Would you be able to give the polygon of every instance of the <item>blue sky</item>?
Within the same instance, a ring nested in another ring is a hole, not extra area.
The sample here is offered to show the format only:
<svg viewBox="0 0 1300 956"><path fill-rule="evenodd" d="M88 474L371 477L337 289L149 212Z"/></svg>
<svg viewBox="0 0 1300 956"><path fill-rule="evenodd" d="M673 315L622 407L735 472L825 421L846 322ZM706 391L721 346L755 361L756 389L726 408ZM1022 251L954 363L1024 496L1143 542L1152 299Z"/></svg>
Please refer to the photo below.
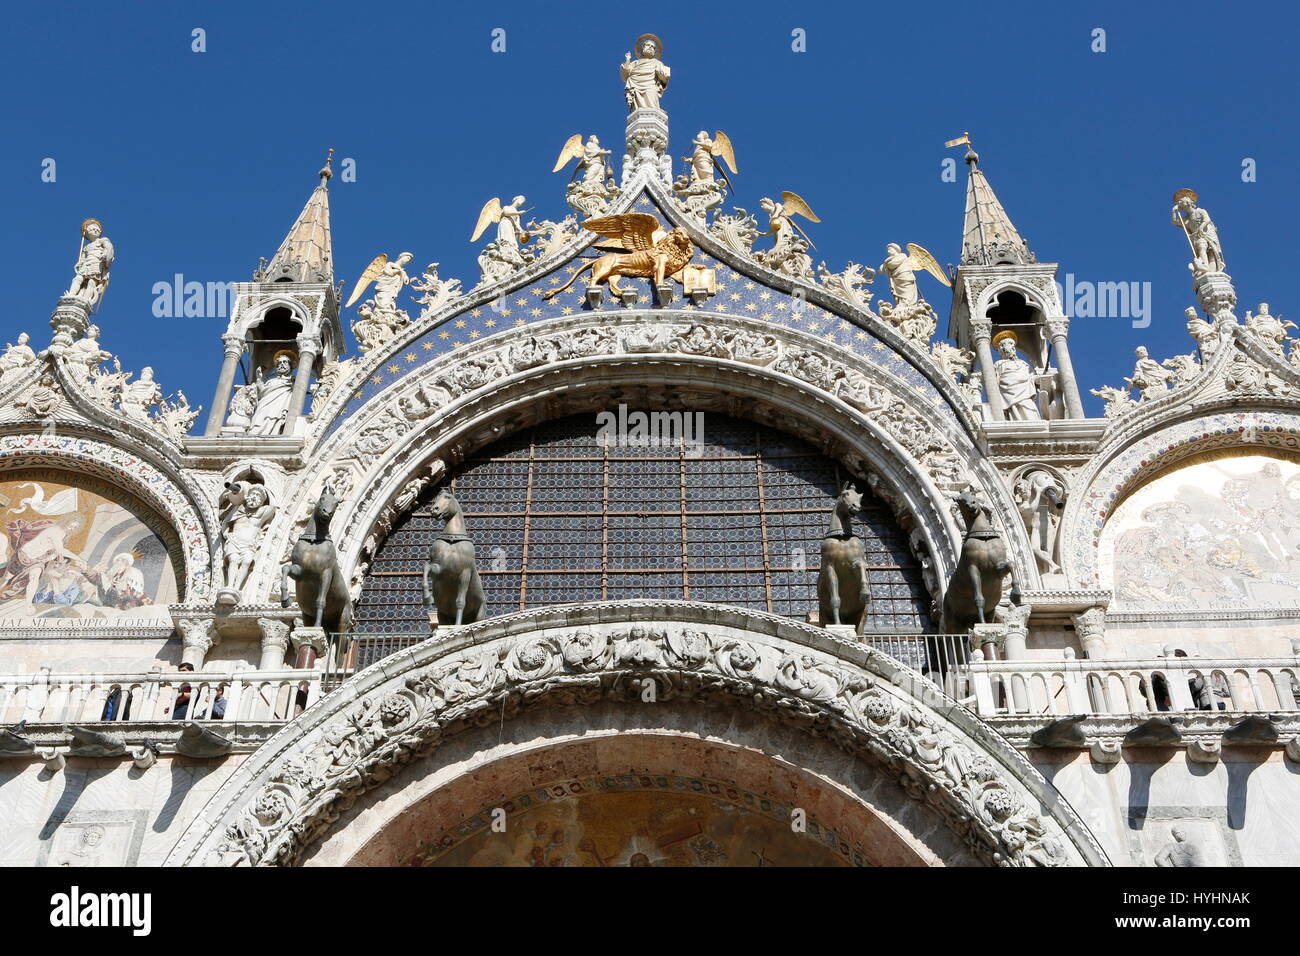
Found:
<svg viewBox="0 0 1300 956"><path fill-rule="evenodd" d="M1168 223L1172 191L1185 185L1213 213L1239 295L1239 312L1267 300L1276 315L1296 312L1300 86L1294 48L1300 17L1296 3L479 4L186 2L10 5L0 42L5 148L0 151L0 342L31 331L34 345L48 342L48 314L68 283L81 221L101 218L118 252L99 324L126 369L153 365L163 386L208 405L220 357L224 318L154 319L152 286L181 272L187 280L247 280L260 255L270 256L314 185L327 146L356 161L357 181L331 187L337 277L351 282L376 253L412 250L417 265L440 260L443 273L474 284L476 248L467 241L481 204L491 196L527 195L535 215L560 218L566 174L550 174L558 149L572 132L595 133L618 153L626 111L616 69L633 38L655 31L674 71L663 105L669 111L674 158L700 128L723 129L734 140L740 171L731 201L752 211L761 196L792 189L817 211L812 237L833 270L850 260L877 265L887 242L919 242L947 263L958 257L965 174L958 151L942 143L970 129L983 170L1040 260L1060 263L1076 282L1151 282L1153 319L1142 330L1126 318L1074 321L1070 348L1090 413L1100 404L1086 393L1132 372L1132 348L1146 343L1157 359L1193 347L1183 326L1192 302L1184 237ZM922 276L923 291L947 317L948 294ZM957 183L941 177L944 156L958 159ZM191 30L206 30L207 52L191 52ZM791 30L806 30L807 52L791 51ZM492 53L494 28L506 30L506 53ZM43 183L42 160L56 160L57 181ZM1093 29L1105 29L1106 52L1092 53ZM1243 182L1242 163L1255 160L1256 182Z"/></svg>

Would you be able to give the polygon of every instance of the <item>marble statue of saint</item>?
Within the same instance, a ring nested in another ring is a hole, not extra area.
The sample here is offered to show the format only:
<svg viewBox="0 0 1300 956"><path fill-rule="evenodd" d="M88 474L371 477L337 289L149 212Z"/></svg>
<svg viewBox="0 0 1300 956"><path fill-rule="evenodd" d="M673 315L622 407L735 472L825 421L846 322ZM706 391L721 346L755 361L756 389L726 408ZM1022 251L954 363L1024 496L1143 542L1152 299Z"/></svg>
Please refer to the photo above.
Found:
<svg viewBox="0 0 1300 956"><path fill-rule="evenodd" d="M1037 406L1037 386L1029 364L1017 356L1015 340L1009 336L1000 340L997 347L1001 356L994 364L999 390L1003 400L1006 421L1024 421L1041 420L1041 415Z"/></svg>
<svg viewBox="0 0 1300 956"><path fill-rule="evenodd" d="M28 332L19 333L16 343L8 344L4 352L0 357L0 377L11 371L23 368L35 360L35 353L28 344L29 340Z"/></svg>
<svg viewBox="0 0 1300 956"><path fill-rule="evenodd" d="M1207 865L1199 847L1189 841L1184 828L1175 825L1170 832L1171 840L1156 853L1153 862L1157 867L1203 867Z"/></svg>
<svg viewBox="0 0 1300 956"><path fill-rule="evenodd" d="M1226 272L1226 267L1217 230L1208 212L1196 205L1198 195L1190 189L1180 189L1174 196L1174 204L1172 212L1172 224L1183 229L1191 246L1193 257L1192 270L1197 273L1214 272Z"/></svg>
<svg viewBox="0 0 1300 956"><path fill-rule="evenodd" d="M275 506L270 503L269 493L263 485L249 484L238 490L243 499L236 503L225 519L222 530L224 553L224 584L227 589L242 591L251 571L263 529L269 524L276 512Z"/></svg>
<svg viewBox="0 0 1300 956"><path fill-rule="evenodd" d="M1130 387L1138 389L1140 394L1140 400L1149 399L1150 393L1166 391L1172 373L1158 362L1150 358L1146 347L1140 345L1135 351L1136 361L1132 377L1125 379Z"/></svg>
<svg viewBox="0 0 1300 956"><path fill-rule="evenodd" d="M65 351L63 357L65 363L75 366L83 379L89 376L89 370L110 358L111 354L103 349L98 341L100 330L97 325L90 325L81 339L73 342Z"/></svg>
<svg viewBox="0 0 1300 956"><path fill-rule="evenodd" d="M102 224L96 219L86 219L82 225L82 244L74 271L74 278L65 295L82 300L92 310L98 306L109 280L109 274L114 258L113 244L102 234Z"/></svg>
<svg viewBox="0 0 1300 956"><path fill-rule="evenodd" d="M629 51L621 65L621 74L625 87L625 96L630 112L639 109L659 109L659 101L670 80L670 69L663 64L659 58L662 54L662 44L656 36L648 34L638 38L636 45L636 60Z"/></svg>
<svg viewBox="0 0 1300 956"><path fill-rule="evenodd" d="M137 381L123 384L120 397L120 407L123 413L136 418L148 418L149 409L163 400L161 390L153 377L153 368L146 367L141 370L140 377Z"/></svg>
<svg viewBox="0 0 1300 956"><path fill-rule="evenodd" d="M264 376L259 368L258 379L254 384L256 392L256 403L248 430L250 434L261 436L272 436L281 434L287 415L293 387L293 363L289 353L282 351L276 355L271 373Z"/></svg>

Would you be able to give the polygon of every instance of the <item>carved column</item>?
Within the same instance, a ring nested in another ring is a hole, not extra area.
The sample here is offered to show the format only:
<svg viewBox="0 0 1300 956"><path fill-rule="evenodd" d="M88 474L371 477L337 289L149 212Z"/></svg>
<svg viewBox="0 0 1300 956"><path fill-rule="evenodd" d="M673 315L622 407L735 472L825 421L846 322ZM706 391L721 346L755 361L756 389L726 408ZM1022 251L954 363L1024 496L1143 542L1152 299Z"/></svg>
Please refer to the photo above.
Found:
<svg viewBox="0 0 1300 956"><path fill-rule="evenodd" d="M1007 628L1003 646L1006 660L1019 660L1027 658L1028 621L1032 612L1032 605L1008 603L1004 616L1004 622ZM1028 712L1029 695L1025 678L1020 674L1012 674L1010 678L1012 697L1018 714Z"/></svg>
<svg viewBox="0 0 1300 956"><path fill-rule="evenodd" d="M50 323L53 333L49 351L56 356L61 355L66 348L86 333L89 323L89 307L85 301L77 297L64 295L60 298L52 315Z"/></svg>
<svg viewBox="0 0 1300 956"><path fill-rule="evenodd" d="M208 652L219 640L213 621L205 619L198 620L182 619L178 623L182 639L182 663L191 664L196 672L201 670Z"/></svg>
<svg viewBox="0 0 1300 956"><path fill-rule="evenodd" d="M1085 416L1068 348L1067 337L1069 322L1068 317L1061 316L1047 319L1046 324L1056 359L1059 375L1064 393L1065 403L1068 417L1077 419Z"/></svg>
<svg viewBox="0 0 1300 956"><path fill-rule="evenodd" d="M318 658L326 654L328 647L328 640L323 628L306 626L298 622L294 627L289 638L295 650L295 669L309 669L314 667Z"/></svg>
<svg viewBox="0 0 1300 956"><path fill-rule="evenodd" d="M992 321L988 319L973 319L970 323L975 343L977 356L985 389L986 399L992 413L991 418L995 421L1003 421L1005 413L991 350Z"/></svg>
<svg viewBox="0 0 1300 956"><path fill-rule="evenodd" d="M293 434L296 422L303 412L311 374L317 357L321 351L322 343L318 336L300 335L297 340L299 347L299 358L290 402L283 430L285 437Z"/></svg>
<svg viewBox="0 0 1300 956"><path fill-rule="evenodd" d="M1105 609L1099 606L1095 606L1073 615L1073 622L1084 652L1089 659L1102 659L1105 655L1104 633L1105 629Z"/></svg>
<svg viewBox="0 0 1300 956"><path fill-rule="evenodd" d="M223 362L205 430L205 436L217 436L224 422L239 361L244 351L244 341L242 335L228 334L222 337L224 352Z"/></svg>
<svg viewBox="0 0 1300 956"><path fill-rule="evenodd" d="M290 641L289 636L290 626L287 621L270 618L258 618L258 624L262 633L260 662L259 660L258 670L279 670L284 668L286 654Z"/></svg>

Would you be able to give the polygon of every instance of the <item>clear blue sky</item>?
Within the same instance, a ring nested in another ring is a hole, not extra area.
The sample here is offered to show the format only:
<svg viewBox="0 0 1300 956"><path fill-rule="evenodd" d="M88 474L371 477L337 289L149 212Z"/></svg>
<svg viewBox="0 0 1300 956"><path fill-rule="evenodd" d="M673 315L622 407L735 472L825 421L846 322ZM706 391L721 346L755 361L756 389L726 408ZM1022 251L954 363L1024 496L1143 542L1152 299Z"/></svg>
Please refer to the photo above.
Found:
<svg viewBox="0 0 1300 956"><path fill-rule="evenodd" d="M1161 358L1191 350L1182 311L1192 303L1184 238L1168 223L1172 191L1190 185L1215 218L1240 298L1239 311L1261 300L1300 319L1294 278L1299 249L1297 3L933 3L922 4L138 2L90 5L51 1L8 6L0 45L5 147L0 149L0 281L5 289L0 342L24 330L48 342L48 317L59 293L67 287L81 219L94 215L115 243L118 262L99 318L105 344L127 369L153 365L166 391L180 387L207 406L220 358L224 319L154 319L153 284L181 272L187 280L246 280L260 255L270 256L315 183L327 146L356 161L357 182L331 185L337 276L351 282L377 252L413 251L417 265L438 259L445 274L476 282L475 249L467 241L483 200L525 192L539 216L566 214L563 175L549 172L563 141L575 131L620 147L625 116L617 66L643 31L663 37L673 79L664 101L672 127L671 154L682 157L695 130L724 129L735 143L740 170L734 202L753 211L760 196L799 191L824 220L812 229L819 250L834 270L849 260L877 265L887 241L920 242L944 262L956 262L966 179L959 152L942 143L968 129L1000 199L1041 260L1059 262L1076 280L1153 283L1153 324L1141 331L1122 319L1076 319L1070 340L1083 393L1093 415L1100 404L1086 392L1131 372L1133 347L1145 343ZM941 162L947 154L958 158L958 182L942 181ZM925 277L925 290L946 318L948 298ZM490 52L491 30L505 28L508 52ZM207 51L191 53L191 30L204 28ZM58 162L55 183L41 182L43 159ZM1242 159L1257 162L1257 182L1242 182ZM807 52L791 52L791 30L802 28ZM1106 30L1106 52L1094 54L1092 30Z"/></svg>

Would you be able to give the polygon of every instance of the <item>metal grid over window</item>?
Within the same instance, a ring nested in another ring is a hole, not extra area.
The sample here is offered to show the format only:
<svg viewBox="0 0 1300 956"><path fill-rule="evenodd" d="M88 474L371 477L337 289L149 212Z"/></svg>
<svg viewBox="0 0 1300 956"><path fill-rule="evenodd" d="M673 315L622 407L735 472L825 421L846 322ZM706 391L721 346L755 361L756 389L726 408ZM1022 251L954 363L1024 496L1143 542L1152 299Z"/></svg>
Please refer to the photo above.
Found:
<svg viewBox="0 0 1300 956"><path fill-rule="evenodd" d="M636 447L599 441L595 416L576 416L527 428L484 449L462 466L452 482L475 545L489 616L547 604L636 598L687 599L743 606L801 619L816 608L820 545L843 474L836 462L801 441L764 426L706 413L702 441L694 446ZM357 607L356 626L361 633L416 631L428 626L421 602L421 576L428 549L442 527L429 511L431 488L408 515L398 521L373 560ZM932 630L919 568L886 505L868 493L855 528L864 540L872 592L869 630L915 633Z"/></svg>

